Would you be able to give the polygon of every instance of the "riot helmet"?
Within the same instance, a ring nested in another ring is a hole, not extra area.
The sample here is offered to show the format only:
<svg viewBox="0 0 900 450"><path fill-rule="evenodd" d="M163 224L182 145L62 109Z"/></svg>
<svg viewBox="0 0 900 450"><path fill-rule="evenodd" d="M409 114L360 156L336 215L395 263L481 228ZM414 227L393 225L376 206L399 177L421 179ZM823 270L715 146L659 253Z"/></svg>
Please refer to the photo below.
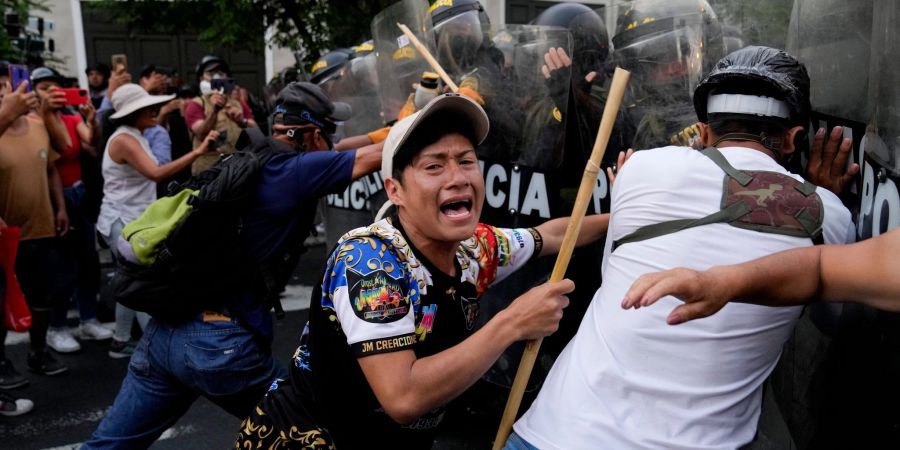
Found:
<svg viewBox="0 0 900 450"><path fill-rule="evenodd" d="M230 68L227 62L222 57L210 54L203 57L197 65L195 69L197 79L201 80L205 72L210 71L220 71L224 73L229 77L231 73Z"/></svg>
<svg viewBox="0 0 900 450"><path fill-rule="evenodd" d="M358 58L363 57L370 54L374 52L374 40L370 39L362 43L351 48L352 51L351 58Z"/></svg>
<svg viewBox="0 0 900 450"><path fill-rule="evenodd" d="M438 59L446 65L445 69L452 75L459 75L471 68L479 50L486 42L485 28L490 25L490 21L482 5L476 0L437 0L428 8L433 27Z"/></svg>
<svg viewBox="0 0 900 450"><path fill-rule="evenodd" d="M321 85L330 80L340 76L344 67L350 59L354 51L348 48L340 48L331 51L319 58L312 66L310 72L310 82Z"/></svg>
<svg viewBox="0 0 900 450"><path fill-rule="evenodd" d="M609 54L609 40L607 30L603 20L595 11L584 5L577 3L559 3L545 10L533 21L534 25L561 27L569 30L573 40L573 78L582 78L592 71L601 72Z"/></svg>
<svg viewBox="0 0 900 450"><path fill-rule="evenodd" d="M810 80L805 66L785 51L763 46L750 46L736 51L721 59L711 71L700 83L694 92L693 101L695 110L700 121L706 123L709 119L709 115L718 113L740 114L783 119L788 125L808 127L810 112Z"/></svg>
<svg viewBox="0 0 900 450"><path fill-rule="evenodd" d="M671 100L671 93L678 90L689 96L702 77L724 54L724 47L722 27L715 13L706 0L636 0L618 20L616 34L612 39L616 64L632 72L632 84L648 90L642 94L652 96L664 91Z"/></svg>

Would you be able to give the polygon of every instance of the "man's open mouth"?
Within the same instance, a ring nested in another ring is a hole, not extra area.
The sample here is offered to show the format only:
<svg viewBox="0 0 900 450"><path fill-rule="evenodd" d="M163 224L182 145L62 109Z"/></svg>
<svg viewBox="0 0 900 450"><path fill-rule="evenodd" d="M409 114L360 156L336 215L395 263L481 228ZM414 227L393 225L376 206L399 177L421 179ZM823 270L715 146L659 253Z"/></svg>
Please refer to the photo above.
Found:
<svg viewBox="0 0 900 450"><path fill-rule="evenodd" d="M457 198L455 199L450 199L442 204L440 207L441 212L451 218L462 217L470 213L472 206L472 198Z"/></svg>

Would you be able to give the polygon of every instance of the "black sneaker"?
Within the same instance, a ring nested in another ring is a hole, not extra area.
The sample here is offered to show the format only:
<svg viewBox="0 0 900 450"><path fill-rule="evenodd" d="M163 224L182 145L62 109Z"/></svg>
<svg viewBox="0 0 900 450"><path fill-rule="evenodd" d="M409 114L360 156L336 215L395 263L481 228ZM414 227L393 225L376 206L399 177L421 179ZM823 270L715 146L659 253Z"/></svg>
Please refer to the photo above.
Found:
<svg viewBox="0 0 900 450"><path fill-rule="evenodd" d="M0 389L12 389L26 385L30 382L14 368L10 360L4 358L0 363Z"/></svg>
<svg viewBox="0 0 900 450"><path fill-rule="evenodd" d="M56 375L67 371L68 367L58 362L50 353L47 349L41 351L36 353L30 353L27 360L28 365L30 370L37 373L45 375Z"/></svg>
<svg viewBox="0 0 900 450"><path fill-rule="evenodd" d="M130 358L134 352L136 348L136 344L131 341L120 341L113 338L110 347L108 354L112 359Z"/></svg>

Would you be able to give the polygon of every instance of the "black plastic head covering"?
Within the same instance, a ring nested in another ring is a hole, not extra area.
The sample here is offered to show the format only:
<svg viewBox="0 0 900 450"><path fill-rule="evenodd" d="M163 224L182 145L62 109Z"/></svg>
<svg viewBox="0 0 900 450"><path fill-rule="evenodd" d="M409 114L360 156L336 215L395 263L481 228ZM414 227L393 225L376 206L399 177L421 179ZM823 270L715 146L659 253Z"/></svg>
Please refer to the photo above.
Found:
<svg viewBox="0 0 900 450"><path fill-rule="evenodd" d="M810 111L810 80L805 66L785 51L763 46L750 46L736 51L721 59L707 76L703 79L694 92L693 103L699 120L704 123L708 122L707 104L710 92L723 93L762 95L770 92L779 95L788 106L790 115L789 121L792 126L808 127Z"/></svg>
<svg viewBox="0 0 900 450"><path fill-rule="evenodd" d="M340 75L340 71L352 57L354 50L347 48L340 48L331 51L319 58L313 65L310 70L310 82L317 84L321 84Z"/></svg>
<svg viewBox="0 0 900 450"><path fill-rule="evenodd" d="M609 55L609 39L606 27L603 20L595 11L584 5L577 3L558 3L545 10L532 23L536 25L562 27L568 29L572 35L573 41L573 53L572 58L576 66L573 77L583 77L589 72L595 70L601 70Z"/></svg>
<svg viewBox="0 0 900 450"><path fill-rule="evenodd" d="M215 68L219 68L224 72L230 76L231 74L230 68L227 62L222 58L218 56L209 54L203 57L197 65L195 69L197 79L200 79L205 71Z"/></svg>

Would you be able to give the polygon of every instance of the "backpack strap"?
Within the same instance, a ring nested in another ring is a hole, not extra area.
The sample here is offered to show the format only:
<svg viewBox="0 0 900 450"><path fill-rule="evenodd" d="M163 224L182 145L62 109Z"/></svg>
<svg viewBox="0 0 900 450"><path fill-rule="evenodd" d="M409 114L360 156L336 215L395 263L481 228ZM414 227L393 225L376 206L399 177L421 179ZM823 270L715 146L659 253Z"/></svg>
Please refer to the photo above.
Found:
<svg viewBox="0 0 900 450"><path fill-rule="evenodd" d="M687 229L699 226L716 223L727 223L736 220L751 211L750 207L743 203L735 203L728 207L717 212L698 219L685 219L669 221L650 225L640 228L634 232L619 239L614 241L612 247L613 252L620 246L624 244L641 241L673 233Z"/></svg>
<svg viewBox="0 0 900 450"><path fill-rule="evenodd" d="M730 177L738 182L742 186L746 186L753 180L752 176L744 172L734 168L721 153L716 147L708 147L700 152L711 160Z"/></svg>
<svg viewBox="0 0 900 450"><path fill-rule="evenodd" d="M673 233L698 226L716 223L734 223L754 210L745 202L736 202L719 211L698 219L685 219L669 221L645 226L613 242L612 247L612 252L623 244L641 241ZM708 147L700 153L706 156L731 178L741 185L746 187L754 180L754 176L733 167L716 147ZM822 231L819 219L805 207L793 216L815 244L823 243ZM816 194L816 186L805 181L795 186L796 190L806 197Z"/></svg>

